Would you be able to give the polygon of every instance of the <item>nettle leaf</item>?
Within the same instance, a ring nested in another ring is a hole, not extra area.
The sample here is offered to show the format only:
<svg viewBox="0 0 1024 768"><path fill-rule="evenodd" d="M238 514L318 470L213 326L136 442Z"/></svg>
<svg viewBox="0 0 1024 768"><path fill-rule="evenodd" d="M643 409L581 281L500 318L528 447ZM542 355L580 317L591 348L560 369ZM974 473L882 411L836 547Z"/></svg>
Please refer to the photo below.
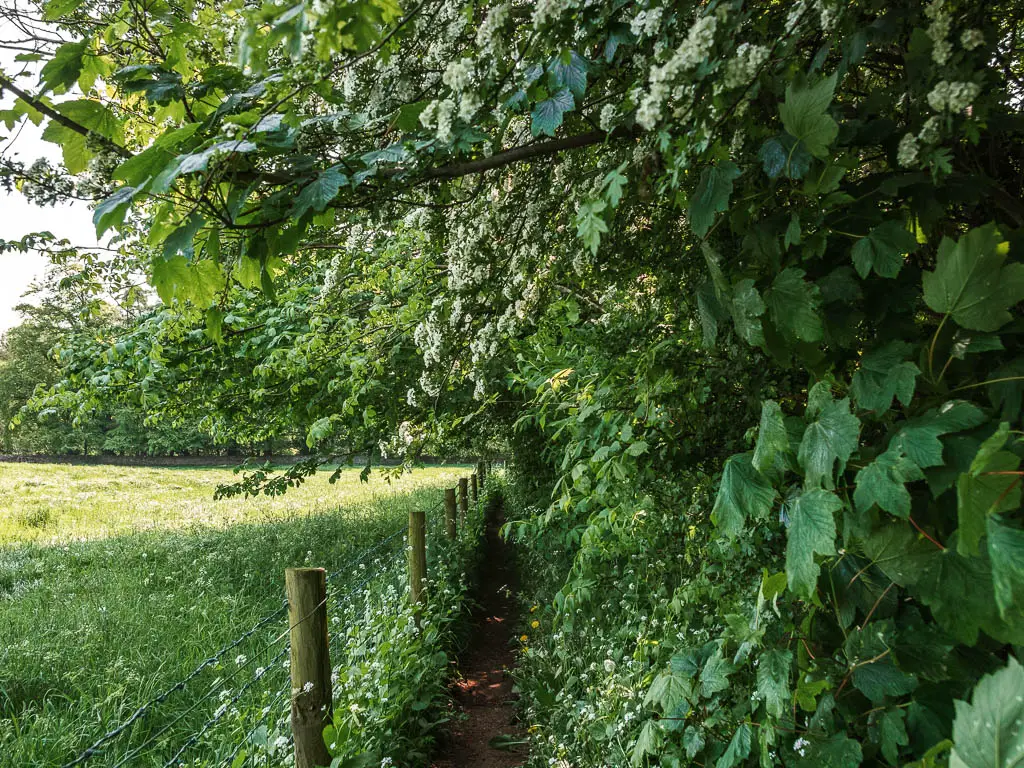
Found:
<svg viewBox="0 0 1024 768"><path fill-rule="evenodd" d="M909 406L913 397L916 384L916 378L920 373L918 367L906 359L913 353L913 347L904 341L895 341L864 355L861 359L859 368L854 374L851 386L851 395L860 408L878 413L882 413L890 409L894 396L905 406Z"/></svg>
<svg viewBox="0 0 1024 768"><path fill-rule="evenodd" d="M990 223L972 230L955 242L945 237L939 246L935 271L923 274L924 297L927 304L934 311L949 315L961 326L970 330L995 331L1012 319L1009 309L1024 298L1024 264L1004 265L1009 248L994 224Z"/></svg>
<svg viewBox="0 0 1024 768"><path fill-rule="evenodd" d="M960 700L955 701L956 716L953 723L953 738L955 745L950 756L950 768L1010 768L1021 765L1024 759L1024 668L1012 655L1006 667L981 679L972 692L970 704Z"/></svg>
<svg viewBox="0 0 1024 768"><path fill-rule="evenodd" d="M730 161L724 161L715 165L706 167L703 171L699 183L690 197L688 213L691 228L698 237L704 237L714 222L715 214L726 210L733 188L733 182L741 173L739 168Z"/></svg>
<svg viewBox="0 0 1024 768"><path fill-rule="evenodd" d="M757 442L752 461L753 467L760 472L764 472L772 467L777 454L786 452L789 448L789 441L782 413L777 402L770 400L763 401Z"/></svg>
<svg viewBox="0 0 1024 768"><path fill-rule="evenodd" d="M998 516L990 516L987 521L987 546L992 569L996 603L1002 617L1007 618L1012 610L1018 614L1024 612L1024 531L1003 524Z"/></svg>
<svg viewBox="0 0 1024 768"><path fill-rule="evenodd" d="M757 675L757 694L764 703L767 713L774 717L781 717L788 705L791 691L790 680L790 671L793 657L790 651L774 649L761 655L758 660Z"/></svg>
<svg viewBox="0 0 1024 768"><path fill-rule="evenodd" d="M842 503L834 493L825 490L818 489L803 492L790 507L790 522L786 553L786 572L790 589L799 595L810 598L814 593L820 569L815 560L815 555L831 556L836 554L835 543L836 532L834 514L842 508Z"/></svg>
<svg viewBox="0 0 1024 768"><path fill-rule="evenodd" d="M289 215L297 219L311 209L318 213L323 211L327 206L338 194L342 186L347 183L347 177L333 167L325 170L303 188L297 197Z"/></svg>
<svg viewBox="0 0 1024 768"><path fill-rule="evenodd" d="M555 90L563 88L568 88L577 100L582 98L587 88L587 74L589 66L588 62L575 51L566 51L554 59L548 68L549 80Z"/></svg>
<svg viewBox="0 0 1024 768"><path fill-rule="evenodd" d="M861 278L866 278L872 269L879 275L886 278L896 278L904 262L904 256L916 250L918 244L915 236L900 221L887 221L873 228L867 236L857 241L852 248L851 254L856 269Z"/></svg>
<svg viewBox="0 0 1024 768"><path fill-rule="evenodd" d="M906 423L892 441L890 448L895 447L920 467L925 468L943 464L943 444L938 438L942 435L957 432L978 426L986 421L984 413L974 404L963 401L950 401L936 409L932 409L921 416Z"/></svg>
<svg viewBox="0 0 1024 768"><path fill-rule="evenodd" d="M734 537L741 533L747 519L762 519L769 514L776 493L765 479L753 466L750 452L732 456L725 463L721 485L711 515L711 520L725 536Z"/></svg>
<svg viewBox="0 0 1024 768"><path fill-rule="evenodd" d="M572 92L567 88L563 88L547 99L536 104L531 114L531 131L533 136L546 135L554 138L556 130L563 124L564 114L574 110L576 106Z"/></svg>
<svg viewBox="0 0 1024 768"><path fill-rule="evenodd" d="M828 148L838 135L838 125L826 112L833 98L836 78L834 74L811 85L799 85L792 83L787 87L785 101L780 106L780 116L787 133L802 142L809 152L816 157L825 158L828 154Z"/></svg>
<svg viewBox="0 0 1024 768"><path fill-rule="evenodd" d="M817 286L804 280L805 271L791 267L783 270L775 278L770 288L765 295L765 302L773 322L788 339L806 342L818 341L822 339L824 330L818 310L820 298Z"/></svg>
<svg viewBox="0 0 1024 768"><path fill-rule="evenodd" d="M737 729L725 751L715 764L715 768L733 768L749 756L751 749L751 737L752 733L750 724L742 723Z"/></svg>
<svg viewBox="0 0 1024 768"><path fill-rule="evenodd" d="M831 400L822 407L817 419L806 427L798 452L798 459L805 472L805 483L809 488L823 485L827 488L834 487L833 473L838 460L841 472L858 444L860 421L851 412L848 397L837 401Z"/></svg>
<svg viewBox="0 0 1024 768"><path fill-rule="evenodd" d="M905 483L923 479L924 474L919 467L896 450L891 448L857 473L854 501L858 511L865 512L876 504L885 511L902 518L907 518L911 510L911 499Z"/></svg>

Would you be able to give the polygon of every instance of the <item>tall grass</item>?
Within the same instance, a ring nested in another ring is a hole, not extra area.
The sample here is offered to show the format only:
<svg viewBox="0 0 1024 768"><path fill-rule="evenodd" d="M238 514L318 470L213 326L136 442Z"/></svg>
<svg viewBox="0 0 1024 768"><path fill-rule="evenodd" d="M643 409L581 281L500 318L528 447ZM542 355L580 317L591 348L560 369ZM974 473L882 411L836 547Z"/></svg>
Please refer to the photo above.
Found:
<svg viewBox="0 0 1024 768"><path fill-rule="evenodd" d="M217 650L283 604L283 568L302 564L342 570L331 585L338 593L363 580L373 562L345 567L351 558L403 526L411 507L430 508L441 498L439 489L466 472L455 469L425 469L390 486L378 480L362 485L355 469L330 486L323 475L281 499L211 501L213 488L233 475L223 470L0 466L0 531L8 539L0 549L0 766L55 766L67 761L132 713L138 705L174 684ZM185 739L238 694L239 686L280 649L287 621L282 617L263 628L160 705L86 765L112 767L148 737L181 718L154 746L131 760L127 765L162 765ZM241 701L231 704L233 720L249 722L281 689L287 674L280 664ZM402 561L401 536L389 554L390 562ZM206 690L216 694L190 712L192 703Z"/></svg>

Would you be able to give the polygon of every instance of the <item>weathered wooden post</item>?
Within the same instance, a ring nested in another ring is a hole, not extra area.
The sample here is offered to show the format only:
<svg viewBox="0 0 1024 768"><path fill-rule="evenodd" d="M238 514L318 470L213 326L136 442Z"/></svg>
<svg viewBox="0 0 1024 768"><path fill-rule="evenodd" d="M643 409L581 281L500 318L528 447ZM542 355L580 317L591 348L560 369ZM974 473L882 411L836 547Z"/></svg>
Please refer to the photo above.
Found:
<svg viewBox="0 0 1024 768"><path fill-rule="evenodd" d="M465 478L459 478L459 495L460 517L464 521L468 512L468 480Z"/></svg>
<svg viewBox="0 0 1024 768"><path fill-rule="evenodd" d="M323 738L324 727L332 722L332 691L326 603L326 574L323 568L290 568L285 570L286 592L289 605L291 697L291 720L294 737L295 768L323 768L330 765L331 759Z"/></svg>
<svg viewBox="0 0 1024 768"><path fill-rule="evenodd" d="M479 495L478 481L478 477L476 473L473 473L470 478L471 482L472 498L474 502L478 501Z"/></svg>
<svg viewBox="0 0 1024 768"><path fill-rule="evenodd" d="M426 521L425 512L421 510L411 510L409 514L409 573L411 601L418 606L426 602L425 583L427 574L426 555Z"/></svg>
<svg viewBox="0 0 1024 768"><path fill-rule="evenodd" d="M445 492L444 504L445 508L446 532L449 539L454 541L457 537L457 517L456 494L454 488L447 488Z"/></svg>
<svg viewBox="0 0 1024 768"><path fill-rule="evenodd" d="M486 462L482 460L478 461L478 466L477 473L479 478L480 486L483 491L486 485L487 469Z"/></svg>

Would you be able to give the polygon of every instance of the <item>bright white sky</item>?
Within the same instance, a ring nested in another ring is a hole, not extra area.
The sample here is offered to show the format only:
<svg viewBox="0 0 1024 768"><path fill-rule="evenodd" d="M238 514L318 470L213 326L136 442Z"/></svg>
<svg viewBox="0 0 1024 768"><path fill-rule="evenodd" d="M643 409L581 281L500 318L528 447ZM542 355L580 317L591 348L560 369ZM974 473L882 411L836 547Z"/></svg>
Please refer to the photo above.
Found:
<svg viewBox="0 0 1024 768"><path fill-rule="evenodd" d="M75 246L94 247L97 242L89 208L86 203L77 201L70 205L42 208L30 203L19 193L6 194L0 189L0 239L18 239L32 232L49 231L58 237L66 238ZM0 334L22 320L13 308L23 302L22 295L32 281L44 274L47 261L41 254L2 253L0 257ZM16 141L10 142L4 126L0 126L0 152L8 157L17 155L18 159L28 164L39 157L46 157L56 163L60 162L61 155L59 146L40 140L41 130L30 123L22 125ZM0 51L0 68L9 73L16 71L12 53L8 51ZM0 110L12 107L14 97L5 94L0 100ZM36 86L36 78L22 78L18 84ZM0 34L5 26L0 22Z"/></svg>

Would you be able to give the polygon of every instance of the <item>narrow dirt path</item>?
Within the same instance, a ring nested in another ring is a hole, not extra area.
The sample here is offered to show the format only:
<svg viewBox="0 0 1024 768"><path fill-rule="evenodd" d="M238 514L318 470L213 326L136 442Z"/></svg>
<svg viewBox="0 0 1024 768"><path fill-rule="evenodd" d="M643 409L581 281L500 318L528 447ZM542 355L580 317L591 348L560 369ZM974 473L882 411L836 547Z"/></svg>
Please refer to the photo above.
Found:
<svg viewBox="0 0 1024 768"><path fill-rule="evenodd" d="M515 733L511 698L512 680L507 672L514 663L512 640L516 627L515 602L516 576L510 553L498 533L503 512L499 504L490 510L491 523L488 527L480 582L474 598L480 607L474 612L470 643L459 662L459 676L451 687L458 710L466 714L466 719L457 718L449 725L447 742L433 763L432 768L508 768L521 765L524 756L509 751L490 747L493 738Z"/></svg>

